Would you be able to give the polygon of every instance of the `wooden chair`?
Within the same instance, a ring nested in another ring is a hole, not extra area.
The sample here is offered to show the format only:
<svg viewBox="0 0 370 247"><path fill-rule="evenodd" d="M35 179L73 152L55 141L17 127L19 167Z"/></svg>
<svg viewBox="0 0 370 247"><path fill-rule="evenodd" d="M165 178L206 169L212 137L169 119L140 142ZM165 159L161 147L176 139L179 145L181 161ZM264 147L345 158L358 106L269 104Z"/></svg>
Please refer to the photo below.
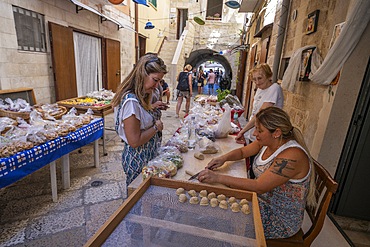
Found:
<svg viewBox="0 0 370 247"><path fill-rule="evenodd" d="M278 239L270 239L266 240L267 246L276 247L304 246L306 247L311 245L311 244L320 232L323 226L326 215L332 196L336 191L338 186L337 182L333 180L333 179L326 169L319 163L314 159L314 165L316 177L315 179L316 185L316 196L318 203L316 208L306 208L307 214L309 215L312 225L306 233L303 233L302 229L296 234L290 238Z"/></svg>

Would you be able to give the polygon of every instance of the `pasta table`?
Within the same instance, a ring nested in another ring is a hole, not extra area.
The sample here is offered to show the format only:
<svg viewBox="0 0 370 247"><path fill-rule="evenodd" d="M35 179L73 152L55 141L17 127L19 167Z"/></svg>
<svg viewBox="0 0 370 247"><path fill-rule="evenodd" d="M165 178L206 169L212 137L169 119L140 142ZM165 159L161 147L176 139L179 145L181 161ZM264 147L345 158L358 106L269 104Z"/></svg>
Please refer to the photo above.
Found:
<svg viewBox="0 0 370 247"><path fill-rule="evenodd" d="M73 98L60 101L57 102L57 104L65 107L68 109L70 109L74 107L79 113L84 113L89 109L91 109L94 113L94 115L99 116L103 118L105 123L105 116L113 112L113 108L112 108L111 104L107 104L100 106L90 106L74 104L69 103L67 102L72 102L76 99L81 99L87 97L76 97L78 98ZM103 153L106 157L107 153L105 147L105 129L103 129Z"/></svg>
<svg viewBox="0 0 370 247"><path fill-rule="evenodd" d="M216 157L238 148L243 147L243 145L235 142L235 136L229 134L227 138L217 139L215 143L219 146L220 150L217 154L205 154L205 160L199 160L194 157L195 150L190 150L186 153L182 154L184 162L183 167L178 170L176 175L172 179L184 181L188 181L190 177L189 173L194 174L204 169L205 167L212 158ZM245 159L237 161L229 161L224 164L224 166L220 167L217 172L228 175L238 177L243 177L247 178L247 171L246 166ZM128 186L128 193L129 195L138 188L143 181L142 173ZM224 185L218 184L217 186L225 187ZM191 182L199 182L196 179Z"/></svg>
<svg viewBox="0 0 370 247"><path fill-rule="evenodd" d="M70 152L88 144L94 141L94 165L96 168L99 164L99 159L98 140L103 136L104 122L102 118L93 119L89 124L83 126L75 131L70 133L66 136L54 139L40 145L18 153L10 157L2 158L0 160L0 189L13 183L49 164L50 164L52 194L52 198L55 203L57 200L56 166L55 161L61 157L62 169L62 180L63 188L66 189L70 187L69 154Z"/></svg>

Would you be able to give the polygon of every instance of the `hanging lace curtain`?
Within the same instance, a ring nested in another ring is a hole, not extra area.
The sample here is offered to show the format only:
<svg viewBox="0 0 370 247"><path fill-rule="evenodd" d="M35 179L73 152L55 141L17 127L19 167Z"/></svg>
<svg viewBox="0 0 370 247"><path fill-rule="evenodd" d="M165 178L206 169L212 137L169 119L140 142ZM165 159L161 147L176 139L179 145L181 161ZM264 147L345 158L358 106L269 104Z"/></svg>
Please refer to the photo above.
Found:
<svg viewBox="0 0 370 247"><path fill-rule="evenodd" d="M282 88L287 90L291 92L294 92L296 82L299 80L299 73L301 70L303 65L302 62L302 55L303 51L310 49L314 49L311 56L311 70L310 75L311 75L317 71L321 64L322 60L321 56L319 55L318 48L312 45L308 45L308 46L303 47L296 50L291 57L288 67L285 72L282 81Z"/></svg>
<svg viewBox="0 0 370 247"><path fill-rule="evenodd" d="M311 72L309 78L312 82L323 85L329 85L336 76L356 46L369 22L370 18L370 0L359 0L354 3L353 8L346 21L338 37L322 63L316 47L312 55ZM290 60L289 65L283 77L282 86L283 88L292 92L294 91L295 84L298 80L298 74L300 70L302 54L304 50L315 47L311 45L303 47L295 51Z"/></svg>
<svg viewBox="0 0 370 247"><path fill-rule="evenodd" d="M337 39L332 47L329 51L322 64L316 72L309 78L316 83L324 85L329 85L335 77L346 61L356 46L369 22L370 18L370 0L356 0L353 9L345 23Z"/></svg>
<svg viewBox="0 0 370 247"><path fill-rule="evenodd" d="M85 96L89 93L98 90L102 88L102 76L101 53L101 40L98 38L80 33L74 31L73 35L74 47L75 54L76 74L77 88L78 96Z"/></svg>

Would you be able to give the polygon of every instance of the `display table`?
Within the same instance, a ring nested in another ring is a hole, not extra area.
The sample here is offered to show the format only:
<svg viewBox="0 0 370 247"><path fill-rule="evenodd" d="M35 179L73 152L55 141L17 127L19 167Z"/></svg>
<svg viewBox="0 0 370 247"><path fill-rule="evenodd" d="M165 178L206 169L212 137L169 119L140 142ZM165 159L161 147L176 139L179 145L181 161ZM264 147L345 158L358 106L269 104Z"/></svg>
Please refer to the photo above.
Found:
<svg viewBox="0 0 370 247"><path fill-rule="evenodd" d="M94 141L94 162L95 168L99 163L99 159L98 140L103 136L104 122L102 118L98 118L91 121L90 123L63 137L59 137L55 139L34 147L31 149L20 152L10 157L0 159L0 188L5 187L49 164L50 165L52 192L53 202L57 201L56 167L55 160L61 158L62 164L62 174L63 188L65 189L70 187L69 164L69 154L70 152L88 144Z"/></svg>
<svg viewBox="0 0 370 247"><path fill-rule="evenodd" d="M205 160L199 160L194 157L195 150L190 150L186 153L182 153L184 161L183 167L178 170L176 175L172 179L178 180L187 181L190 177L189 173L194 174L200 171L205 168L205 167L212 158L222 155L228 152L237 148L243 147L243 145L235 142L235 136L230 135L226 138L220 139L216 139L215 143L219 146L220 150L217 154L205 154ZM224 164L217 172L228 175L238 177L247 177L247 171L245 161L244 159L237 161L229 161ZM143 181L142 173L128 186L128 193L129 195L138 188ZM195 179L190 182L199 182ZM228 165L232 163L236 164ZM219 186L224 186L220 184Z"/></svg>
<svg viewBox="0 0 370 247"><path fill-rule="evenodd" d="M78 98L73 98L64 100L62 101L58 101L57 104L65 107L68 109L70 109L74 107L79 113L86 113L87 110L90 109L94 112L94 115L102 117L105 122L105 116L113 112L113 108L112 108L111 104L106 104L102 106L90 106L74 104L66 103L68 102L72 102L76 99L87 98L85 97L76 97ZM103 154L107 156L107 153L105 147L105 129L103 129Z"/></svg>
<svg viewBox="0 0 370 247"><path fill-rule="evenodd" d="M88 247L107 246L262 246L266 245L258 201L256 193L243 190L239 190L208 185L203 183L191 183L171 179L157 178L152 177L144 181L135 192L130 195L121 206L117 209L84 246ZM249 202L250 214L245 214L241 212L234 212L229 208L225 210L218 207L193 205L188 202L179 202L176 190L181 187L187 191L192 190L198 191L205 190L214 192L218 195L222 194L229 198L234 197L239 200L245 197Z"/></svg>

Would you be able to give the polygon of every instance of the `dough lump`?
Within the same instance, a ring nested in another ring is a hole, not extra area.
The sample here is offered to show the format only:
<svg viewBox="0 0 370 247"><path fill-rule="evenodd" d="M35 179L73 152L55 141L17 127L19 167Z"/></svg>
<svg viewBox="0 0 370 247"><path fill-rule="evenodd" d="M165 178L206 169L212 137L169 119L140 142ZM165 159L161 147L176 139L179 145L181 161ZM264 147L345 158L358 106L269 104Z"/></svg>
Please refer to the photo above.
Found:
<svg viewBox="0 0 370 247"><path fill-rule="evenodd" d="M223 209L227 209L228 208L228 204L226 200L221 200L219 206L219 207Z"/></svg>
<svg viewBox="0 0 370 247"><path fill-rule="evenodd" d="M232 202L231 209L233 212L239 212L240 210L239 204L236 202L234 202L233 204Z"/></svg>
<svg viewBox="0 0 370 247"><path fill-rule="evenodd" d="M210 201L210 203L211 207L215 207L218 206L218 202L217 198L212 198Z"/></svg>
<svg viewBox="0 0 370 247"><path fill-rule="evenodd" d="M208 190L201 190L199 194L201 197L207 197L208 192L206 191Z"/></svg>
<svg viewBox="0 0 370 247"><path fill-rule="evenodd" d="M198 197L191 197L189 201L191 205L192 204L198 204L199 202L199 201Z"/></svg>
<svg viewBox="0 0 370 247"><path fill-rule="evenodd" d="M226 200L226 196L222 194L221 194L217 196L218 201L221 202L222 200Z"/></svg>
<svg viewBox="0 0 370 247"><path fill-rule="evenodd" d="M180 194L179 197L179 201L183 203L187 201L187 196L184 194Z"/></svg>
<svg viewBox="0 0 370 247"><path fill-rule="evenodd" d="M246 199L242 199L239 204L242 206L242 205L247 204L248 204L248 200Z"/></svg>
<svg viewBox="0 0 370 247"><path fill-rule="evenodd" d="M209 205L209 202L207 197L202 197L200 203L201 206L205 206Z"/></svg>
<svg viewBox="0 0 370 247"><path fill-rule="evenodd" d="M244 204L241 209L241 211L245 214L250 214L250 209L248 204Z"/></svg>
<svg viewBox="0 0 370 247"><path fill-rule="evenodd" d="M185 191L184 188L179 188L176 190L176 194L179 195L184 194Z"/></svg>
<svg viewBox="0 0 370 247"><path fill-rule="evenodd" d="M230 205L231 205L236 202L236 198L234 197L230 197L228 201Z"/></svg>
<svg viewBox="0 0 370 247"><path fill-rule="evenodd" d="M197 192L194 190L189 190L188 193L191 197L196 197L197 196Z"/></svg>
<svg viewBox="0 0 370 247"><path fill-rule="evenodd" d="M216 198L216 194L213 192L212 192L208 194L208 199L211 200L212 198Z"/></svg>

